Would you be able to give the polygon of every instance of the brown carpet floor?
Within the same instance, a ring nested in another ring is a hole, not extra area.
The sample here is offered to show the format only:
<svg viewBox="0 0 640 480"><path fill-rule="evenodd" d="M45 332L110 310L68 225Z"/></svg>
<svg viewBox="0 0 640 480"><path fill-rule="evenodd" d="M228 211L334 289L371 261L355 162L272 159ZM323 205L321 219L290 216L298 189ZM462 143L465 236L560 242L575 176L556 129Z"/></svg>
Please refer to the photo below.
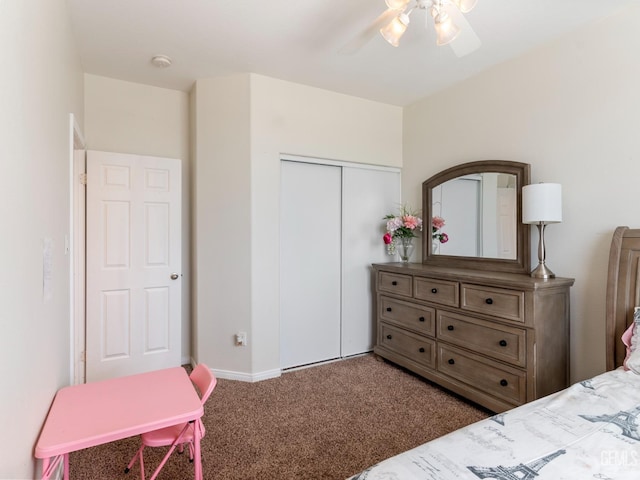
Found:
<svg viewBox="0 0 640 480"><path fill-rule="evenodd" d="M204 422L207 434L202 441L203 472L205 480L301 480L344 479L381 460L489 416L489 412L477 407L394 365L380 360L373 355L366 355L285 373L280 378L251 383L220 379L205 407ZM100 479L133 480L140 477L137 465L126 475L123 470L139 446L139 438L132 438L70 454L70 474L72 479ZM174 453L158 478L164 480L193 479L193 470L187 456ZM164 453L162 448L145 449L145 464L149 475Z"/></svg>

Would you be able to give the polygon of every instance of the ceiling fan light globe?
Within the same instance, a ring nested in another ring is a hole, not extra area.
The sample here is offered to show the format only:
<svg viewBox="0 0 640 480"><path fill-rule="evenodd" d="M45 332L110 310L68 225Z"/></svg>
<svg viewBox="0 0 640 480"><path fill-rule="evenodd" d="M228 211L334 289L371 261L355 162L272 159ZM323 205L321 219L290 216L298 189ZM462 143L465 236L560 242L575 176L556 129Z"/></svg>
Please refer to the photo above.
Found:
<svg viewBox="0 0 640 480"><path fill-rule="evenodd" d="M447 45L456 39L460 32L460 29L453 22L446 12L442 12L435 17L435 28L437 36L436 41L437 45L440 46Z"/></svg>
<svg viewBox="0 0 640 480"><path fill-rule="evenodd" d="M385 0L385 2L388 8L394 10L403 10L410 1L411 0Z"/></svg>
<svg viewBox="0 0 640 480"><path fill-rule="evenodd" d="M390 44L395 47L399 47L399 40L406 30L409 23L409 17L405 14L401 14L396 17L384 27L380 29L380 33L385 40Z"/></svg>
<svg viewBox="0 0 640 480"><path fill-rule="evenodd" d="M475 6L477 4L477 0L453 0L453 2L459 10L463 13L467 13L471 11Z"/></svg>

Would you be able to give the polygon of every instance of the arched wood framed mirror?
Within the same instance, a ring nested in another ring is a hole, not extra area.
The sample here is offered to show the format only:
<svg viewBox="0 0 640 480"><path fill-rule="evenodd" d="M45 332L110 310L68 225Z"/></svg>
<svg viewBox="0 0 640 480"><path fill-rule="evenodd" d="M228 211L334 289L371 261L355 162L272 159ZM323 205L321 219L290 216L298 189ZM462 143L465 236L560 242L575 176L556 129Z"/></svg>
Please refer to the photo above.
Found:
<svg viewBox="0 0 640 480"><path fill-rule="evenodd" d="M423 182L422 205L425 225L422 243L423 264L461 268L486 269L505 272L530 273L530 226L522 224L522 187L530 183L530 165L525 163L499 160L485 160L466 163L446 169ZM434 232L432 220L435 216L444 220L444 225Z"/></svg>

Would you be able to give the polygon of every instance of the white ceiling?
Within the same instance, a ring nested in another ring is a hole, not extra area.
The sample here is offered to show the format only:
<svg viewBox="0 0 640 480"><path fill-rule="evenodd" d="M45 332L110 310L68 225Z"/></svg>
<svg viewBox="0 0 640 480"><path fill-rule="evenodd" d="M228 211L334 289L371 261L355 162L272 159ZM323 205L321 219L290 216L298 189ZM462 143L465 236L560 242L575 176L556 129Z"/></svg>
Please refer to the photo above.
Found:
<svg viewBox="0 0 640 480"><path fill-rule="evenodd" d="M355 53L347 54L340 51L354 42L387 7L383 0L68 0L75 34L84 70L88 73L188 92L196 79L251 72L391 104L406 105L562 35L614 13L639 0L478 0L477 6L465 17L483 43L480 49L462 58L457 58L449 46L436 47L432 21L425 29L425 11L416 11L411 16L411 23L398 48L391 47L378 33ZM153 66L149 60L156 54L168 55L173 61L172 67L161 69Z"/></svg>

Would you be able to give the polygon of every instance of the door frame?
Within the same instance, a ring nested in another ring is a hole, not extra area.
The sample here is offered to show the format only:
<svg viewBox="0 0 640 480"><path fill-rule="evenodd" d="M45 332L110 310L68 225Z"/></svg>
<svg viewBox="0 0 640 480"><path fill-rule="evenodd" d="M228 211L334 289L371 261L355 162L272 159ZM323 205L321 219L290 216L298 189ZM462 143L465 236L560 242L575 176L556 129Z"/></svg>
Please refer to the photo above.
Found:
<svg viewBox="0 0 640 480"><path fill-rule="evenodd" d="M74 115L70 113L69 132L69 179L70 233L66 240L68 246L66 251L71 253L69 257L69 277L70 284L69 293L70 323L70 378L74 384L85 383L85 363L84 359L85 345L85 244L86 174L86 145L84 137Z"/></svg>

